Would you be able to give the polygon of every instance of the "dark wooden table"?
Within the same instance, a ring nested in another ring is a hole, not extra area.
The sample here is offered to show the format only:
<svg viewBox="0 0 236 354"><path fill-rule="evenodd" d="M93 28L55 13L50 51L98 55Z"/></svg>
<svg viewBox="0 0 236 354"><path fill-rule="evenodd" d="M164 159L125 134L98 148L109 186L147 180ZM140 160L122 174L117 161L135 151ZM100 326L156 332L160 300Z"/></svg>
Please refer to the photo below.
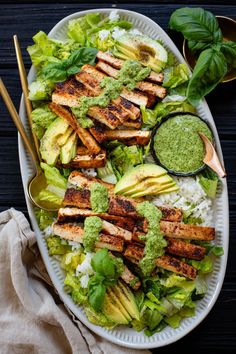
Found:
<svg viewBox="0 0 236 354"><path fill-rule="evenodd" d="M171 353L175 352L182 353L236 353L236 242L235 238L236 226L236 80L235 82L221 85L211 94L206 98L216 123L221 141L228 177L228 183L230 202L230 245L227 272L221 293L213 309L205 320L191 333L176 343L164 348L161 348L153 352L160 353ZM7 86L16 106L19 106L21 91L12 38L14 34L18 35L23 51L24 61L28 70L30 66L30 60L25 48L32 43L31 37L39 30L47 32L62 18L72 13L90 8L111 7L118 7L136 11L148 16L162 26L164 30L168 30L168 21L171 14L175 9L184 5L193 6L199 6L199 1L179 1L177 5L174 0L152 1L133 1L128 2L114 1L115 4L99 2L94 3L88 2L72 1L68 4L59 2L53 3L42 1L33 3L29 1L0 3L0 75ZM13 207L24 212L27 217L27 211L22 186L18 159L17 138L17 132L1 100L0 116L0 211ZM200 4L201 6L217 15L223 15L236 18L236 0L206 0ZM171 37L179 43L179 38L170 32Z"/></svg>

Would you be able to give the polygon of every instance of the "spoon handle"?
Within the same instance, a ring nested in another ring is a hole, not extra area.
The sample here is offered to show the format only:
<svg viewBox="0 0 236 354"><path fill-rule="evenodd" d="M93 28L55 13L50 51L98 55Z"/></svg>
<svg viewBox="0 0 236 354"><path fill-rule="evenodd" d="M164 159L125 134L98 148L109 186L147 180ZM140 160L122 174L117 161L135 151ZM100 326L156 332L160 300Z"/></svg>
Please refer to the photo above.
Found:
<svg viewBox="0 0 236 354"><path fill-rule="evenodd" d="M22 88L24 96L25 107L26 109L27 115L31 128L32 128L32 117L31 119L32 106L31 102L29 99L28 80L27 82L26 72L24 64L20 47L17 35L14 35L13 37L16 55L19 72L21 83ZM37 137L33 131L32 129L32 133L32 134L36 151L38 156L38 159L40 162L41 158L39 152L39 142Z"/></svg>
<svg viewBox="0 0 236 354"><path fill-rule="evenodd" d="M217 173L218 176L222 178L226 177L226 172L222 165L221 164L217 155L215 151L215 149L212 156L212 159L209 161L205 161L203 160L205 164L209 166L213 171Z"/></svg>
<svg viewBox="0 0 236 354"><path fill-rule="evenodd" d="M35 150L32 146L23 126L23 125L14 105L4 84L1 78L0 79L0 92L7 108L13 121L21 136L23 141L31 156L36 166L37 166L38 159L37 154Z"/></svg>

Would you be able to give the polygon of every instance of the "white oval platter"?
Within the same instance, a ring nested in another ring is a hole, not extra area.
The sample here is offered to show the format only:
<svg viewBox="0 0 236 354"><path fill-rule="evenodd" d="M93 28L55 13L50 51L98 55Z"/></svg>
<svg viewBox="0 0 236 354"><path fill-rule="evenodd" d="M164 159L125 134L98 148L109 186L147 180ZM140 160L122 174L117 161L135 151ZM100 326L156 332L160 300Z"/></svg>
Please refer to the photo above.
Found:
<svg viewBox="0 0 236 354"><path fill-rule="evenodd" d="M216 231L216 242L224 247L224 255L216 260L213 271L208 278L208 290L203 300L197 302L196 313L195 317L184 319L179 328L175 329L167 327L162 331L150 337L145 336L143 332L137 332L130 328L121 326L110 330L91 324L87 319L82 309L74 303L69 295L64 292L63 285L64 275L57 261L48 255L45 239L37 224L34 208L27 196L27 184L34 171L32 162L19 135L18 141L20 165L23 184L27 206L33 229L34 229L40 251L48 272L55 287L61 299L74 315L90 329L97 334L116 344L126 347L139 349L144 348L155 348L167 345L176 341L183 337L196 327L208 314L216 301L221 289L224 278L227 260L229 231L228 201L227 184L225 178L222 182L218 190L216 199L214 205L214 219ZM174 54L177 63L185 63L184 59L175 45L163 29L152 20L141 14L127 10L119 9L119 13L123 18L133 22L135 28L154 39L161 40L166 48ZM75 13L63 19L53 27L49 34L50 37L56 39L65 39L67 26L69 20L81 17L88 13L99 12L107 16L112 9L94 9ZM222 162L223 160L219 138L212 116L205 99L199 105L196 112L204 119L208 121L213 131L215 138L217 150ZM20 107L20 116L28 134L30 130L24 106L24 101L22 96ZM35 78L35 69L32 67L27 78L30 84Z"/></svg>

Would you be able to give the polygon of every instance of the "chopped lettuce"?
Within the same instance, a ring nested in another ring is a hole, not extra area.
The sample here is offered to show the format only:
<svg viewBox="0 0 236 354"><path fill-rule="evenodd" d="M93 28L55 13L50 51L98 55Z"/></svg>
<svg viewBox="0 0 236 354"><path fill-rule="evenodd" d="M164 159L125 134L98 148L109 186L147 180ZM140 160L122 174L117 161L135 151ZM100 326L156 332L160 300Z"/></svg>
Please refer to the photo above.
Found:
<svg viewBox="0 0 236 354"><path fill-rule="evenodd" d="M207 167L202 173L198 174L197 178L198 182L201 186L205 192L210 198L214 199L216 195L218 183L218 179L219 181L217 174L209 168Z"/></svg>
<svg viewBox="0 0 236 354"><path fill-rule="evenodd" d="M67 287L68 288L74 302L80 304L87 304L87 290L86 288L82 288L80 282L79 277L77 277L71 274L72 273L67 273L64 283Z"/></svg>
<svg viewBox="0 0 236 354"><path fill-rule="evenodd" d="M78 265L82 263L84 256L80 248L79 250L75 250L71 252L69 252L63 255L61 262L61 264L62 268L68 272L72 272L73 273L76 269Z"/></svg>
<svg viewBox="0 0 236 354"><path fill-rule="evenodd" d="M195 280L195 287L196 287L195 291L196 295L201 295L206 293L207 289L207 284L205 280L203 275L202 274L198 274Z"/></svg>
<svg viewBox="0 0 236 354"><path fill-rule="evenodd" d="M29 85L29 99L32 101L46 101L50 99L52 91L53 86L51 82L43 77L42 76L38 76L38 78Z"/></svg>
<svg viewBox="0 0 236 354"><path fill-rule="evenodd" d="M46 179L48 184L51 184L60 188L64 190L66 190L67 186L67 180L61 175L59 171L56 167L52 167L42 162L40 165L45 174Z"/></svg>
<svg viewBox="0 0 236 354"><path fill-rule="evenodd" d="M68 29L67 33L68 37L72 39L78 43L82 46L91 46L95 47L100 50L105 51L109 50L114 46L115 40L112 35L112 31L116 28L120 28L126 30L132 29L132 22L116 19L111 20L108 16L104 18L98 13L94 13L92 14L88 14L80 18L69 21Z"/></svg>
<svg viewBox="0 0 236 354"><path fill-rule="evenodd" d="M77 49L79 49L79 45L73 40L61 41L52 39L47 36L44 32L40 31L33 37L34 45L28 46L27 50L31 58L32 63L38 68L43 67L48 64L57 63L61 61L59 60L67 59L71 53Z"/></svg>
<svg viewBox="0 0 236 354"><path fill-rule="evenodd" d="M37 209L36 212L36 216L39 226L40 229L43 230L47 228L49 225L50 227L56 217L56 213L48 211L41 209Z"/></svg>
<svg viewBox="0 0 236 354"><path fill-rule="evenodd" d="M47 104L44 105L39 107L33 110L31 114L32 122L33 122L32 127L33 130L36 134L39 139L41 139L45 131L49 126L55 119L57 117L55 113L52 112Z"/></svg>
<svg viewBox="0 0 236 354"><path fill-rule="evenodd" d="M188 81L189 79L189 70L186 64L182 63L175 66L169 67L168 68L164 70L164 77L163 86L170 89L173 88L175 88L180 85Z"/></svg>
<svg viewBox="0 0 236 354"><path fill-rule="evenodd" d="M143 123L143 127L144 127L148 129L152 128L156 124L160 122L163 117L170 113L175 112L190 112L195 113L195 108L187 102L185 101L168 101L166 102L161 102L156 105L154 109L148 109L144 106L140 106L141 110Z"/></svg>
<svg viewBox="0 0 236 354"><path fill-rule="evenodd" d="M69 246L66 240L62 240L60 237L56 236L51 236L46 239L48 250L50 256L57 255L63 255L72 250L70 244Z"/></svg>
<svg viewBox="0 0 236 354"><path fill-rule="evenodd" d="M117 179L114 173L110 160L107 160L105 167L97 168L97 172L98 178L99 178L106 182L115 184L117 183Z"/></svg>
<svg viewBox="0 0 236 354"><path fill-rule="evenodd" d="M131 168L139 164L143 164L143 155L142 148L136 145L131 146L127 146L121 143L116 143L117 146L109 152L109 157L112 167L112 168L117 179L118 180ZM108 148L115 145L115 142L112 142L112 144L108 144Z"/></svg>
<svg viewBox="0 0 236 354"><path fill-rule="evenodd" d="M59 41L53 40L49 38L48 37L43 31L39 31L33 38L33 40L35 44L31 46L28 46L27 50L31 58L32 63L37 67L42 65L46 63L54 63L59 61L58 57L57 59L55 55L55 54L60 46Z"/></svg>
<svg viewBox="0 0 236 354"><path fill-rule="evenodd" d="M193 260L190 261L191 265L199 271L199 274L206 274L212 272L213 268L213 258L207 255L203 258L203 259L199 261Z"/></svg>
<svg viewBox="0 0 236 354"><path fill-rule="evenodd" d="M61 175L59 171L56 167L52 167L42 162L41 165L42 171L43 169L48 184L46 188L40 191L38 198L40 201L44 201L49 202L55 205L56 206L60 206L62 202L67 186L67 180Z"/></svg>

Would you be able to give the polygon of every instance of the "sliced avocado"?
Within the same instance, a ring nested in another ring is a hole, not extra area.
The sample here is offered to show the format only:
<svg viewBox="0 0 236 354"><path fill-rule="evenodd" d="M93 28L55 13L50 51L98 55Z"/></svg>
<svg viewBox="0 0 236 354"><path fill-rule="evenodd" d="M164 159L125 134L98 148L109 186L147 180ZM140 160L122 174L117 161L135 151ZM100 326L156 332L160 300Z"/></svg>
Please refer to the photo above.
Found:
<svg viewBox="0 0 236 354"><path fill-rule="evenodd" d="M125 285L120 281L119 280L118 285L117 285L112 288L114 292L119 299L122 304L133 319L140 320L140 316L138 308L133 294L131 290Z"/></svg>
<svg viewBox="0 0 236 354"><path fill-rule="evenodd" d="M71 134L66 143L61 147L60 155L60 159L62 163L62 164L66 164L70 162L76 155L77 143L78 137L76 132L75 132Z"/></svg>
<svg viewBox="0 0 236 354"><path fill-rule="evenodd" d="M155 164L142 164L144 165L139 165L131 169L126 173L124 175L116 185L114 190L115 194L122 194L132 188L133 188L145 179L153 177L159 177L167 174L167 171L163 168Z"/></svg>
<svg viewBox="0 0 236 354"><path fill-rule="evenodd" d="M103 309L102 311L107 318L117 324L128 324L129 321L127 319L122 313L118 307L116 301L113 301L106 293L104 300Z"/></svg>
<svg viewBox="0 0 236 354"><path fill-rule="evenodd" d="M134 193L129 197L136 198L141 197L147 195L155 195L164 193L168 193L168 192L171 188L171 191L177 191L179 188L174 181L163 187L157 187L153 186L143 191L135 193Z"/></svg>
<svg viewBox="0 0 236 354"><path fill-rule="evenodd" d="M164 186L168 185L171 183L173 183L173 179L168 175L166 173L166 175L158 177L147 178L136 185L134 187L123 193L123 195L128 196L134 194L132 193L136 193L144 191L148 188L152 187L161 188L159 189L164 188Z"/></svg>
<svg viewBox="0 0 236 354"><path fill-rule="evenodd" d="M119 308L119 309L126 319L130 322L132 319L129 313L123 305L118 297L117 297L115 292L113 292L109 287L107 290L108 297L109 296L111 300L112 298L112 302L113 300L115 304L116 303L117 308Z"/></svg>
<svg viewBox="0 0 236 354"><path fill-rule="evenodd" d="M67 133L69 125L67 122L60 118L57 118L50 124L41 140L40 145L40 150L42 158L48 165L55 165L59 156L60 152L60 146L62 145L59 145L58 140L61 136Z"/></svg>
<svg viewBox="0 0 236 354"><path fill-rule="evenodd" d="M69 125L65 133L61 134L57 139L57 143L59 146L63 146L65 143L66 145L66 143L73 131L73 130Z"/></svg>
<svg viewBox="0 0 236 354"><path fill-rule="evenodd" d="M136 35L126 34L120 37L119 37L115 45L116 50L115 55L121 57L122 54L130 59L134 59L141 62L144 66L148 66L155 71L158 72L162 71L165 67L168 59L168 54L165 48L158 42L146 36L142 35Z"/></svg>

